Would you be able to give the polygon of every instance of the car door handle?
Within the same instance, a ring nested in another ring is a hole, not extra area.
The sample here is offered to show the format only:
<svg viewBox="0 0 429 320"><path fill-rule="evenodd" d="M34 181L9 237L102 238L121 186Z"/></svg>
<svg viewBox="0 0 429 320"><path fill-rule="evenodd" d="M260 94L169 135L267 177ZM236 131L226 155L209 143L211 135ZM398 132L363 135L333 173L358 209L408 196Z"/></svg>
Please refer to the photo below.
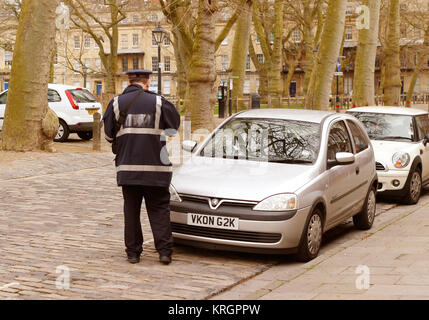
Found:
<svg viewBox="0 0 429 320"><path fill-rule="evenodd" d="M358 166L356 169L356 173L358 176L360 172L360 168Z"/></svg>

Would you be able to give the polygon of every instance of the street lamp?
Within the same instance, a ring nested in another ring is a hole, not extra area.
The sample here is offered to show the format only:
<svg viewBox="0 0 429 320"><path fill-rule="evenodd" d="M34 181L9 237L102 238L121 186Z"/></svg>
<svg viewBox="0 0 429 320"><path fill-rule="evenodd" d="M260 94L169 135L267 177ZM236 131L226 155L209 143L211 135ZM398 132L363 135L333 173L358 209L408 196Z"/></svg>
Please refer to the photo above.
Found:
<svg viewBox="0 0 429 320"><path fill-rule="evenodd" d="M83 71L84 83L84 88L87 88L87 81L88 69L89 69L85 63L82 67Z"/></svg>
<svg viewBox="0 0 429 320"><path fill-rule="evenodd" d="M160 95L162 94L161 85L161 45L165 38L168 37L168 33L162 28L160 23L158 23L158 27L154 30L152 32L153 38L158 46L158 94Z"/></svg>

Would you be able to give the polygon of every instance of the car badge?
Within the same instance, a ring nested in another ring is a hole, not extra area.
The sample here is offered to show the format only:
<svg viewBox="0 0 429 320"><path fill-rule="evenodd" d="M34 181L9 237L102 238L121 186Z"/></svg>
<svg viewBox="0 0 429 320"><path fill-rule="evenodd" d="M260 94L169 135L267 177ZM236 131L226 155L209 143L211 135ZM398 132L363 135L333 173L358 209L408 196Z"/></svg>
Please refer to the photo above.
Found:
<svg viewBox="0 0 429 320"><path fill-rule="evenodd" d="M217 198L211 200L211 204L213 207L217 207L217 206L219 203L219 199L215 199Z"/></svg>

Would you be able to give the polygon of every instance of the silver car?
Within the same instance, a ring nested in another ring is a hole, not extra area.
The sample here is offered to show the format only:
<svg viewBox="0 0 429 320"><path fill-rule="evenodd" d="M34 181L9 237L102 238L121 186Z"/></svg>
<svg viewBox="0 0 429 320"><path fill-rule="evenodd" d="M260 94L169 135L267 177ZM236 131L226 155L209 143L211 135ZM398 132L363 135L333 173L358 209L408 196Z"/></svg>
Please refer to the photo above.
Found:
<svg viewBox="0 0 429 320"><path fill-rule="evenodd" d="M173 233L176 243L226 250L269 253L296 253L299 261L308 261L318 256L323 233L352 217L355 224L359 229L371 229L375 217L377 178L373 148L364 127L355 117L349 115L319 111L288 109L266 109L246 111L235 115L226 120L201 144L190 141L183 142L183 148L192 152L192 156L176 170L170 187L171 199L171 217Z"/></svg>

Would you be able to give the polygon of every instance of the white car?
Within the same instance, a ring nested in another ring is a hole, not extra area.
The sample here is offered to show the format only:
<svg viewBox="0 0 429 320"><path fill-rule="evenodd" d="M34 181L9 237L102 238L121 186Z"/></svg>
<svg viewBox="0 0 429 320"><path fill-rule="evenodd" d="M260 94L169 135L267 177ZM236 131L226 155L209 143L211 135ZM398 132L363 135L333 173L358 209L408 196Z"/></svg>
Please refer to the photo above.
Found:
<svg viewBox="0 0 429 320"><path fill-rule="evenodd" d="M414 204L418 202L421 194L422 187L429 183L429 123L428 112L416 109L399 107L363 107L346 111L358 118L365 126L375 151L376 165L379 180L378 189L378 194L394 197L400 197L406 204Z"/></svg>
<svg viewBox="0 0 429 320"><path fill-rule="evenodd" d="M80 138L84 140L88 140L92 139L93 118L93 114L97 112L102 114L102 106L87 89L64 85L56 84L48 84L48 103L50 108L55 112L59 119L59 129L55 141L62 142L66 141L70 133L77 133ZM0 130L2 130L8 91L0 92Z"/></svg>

